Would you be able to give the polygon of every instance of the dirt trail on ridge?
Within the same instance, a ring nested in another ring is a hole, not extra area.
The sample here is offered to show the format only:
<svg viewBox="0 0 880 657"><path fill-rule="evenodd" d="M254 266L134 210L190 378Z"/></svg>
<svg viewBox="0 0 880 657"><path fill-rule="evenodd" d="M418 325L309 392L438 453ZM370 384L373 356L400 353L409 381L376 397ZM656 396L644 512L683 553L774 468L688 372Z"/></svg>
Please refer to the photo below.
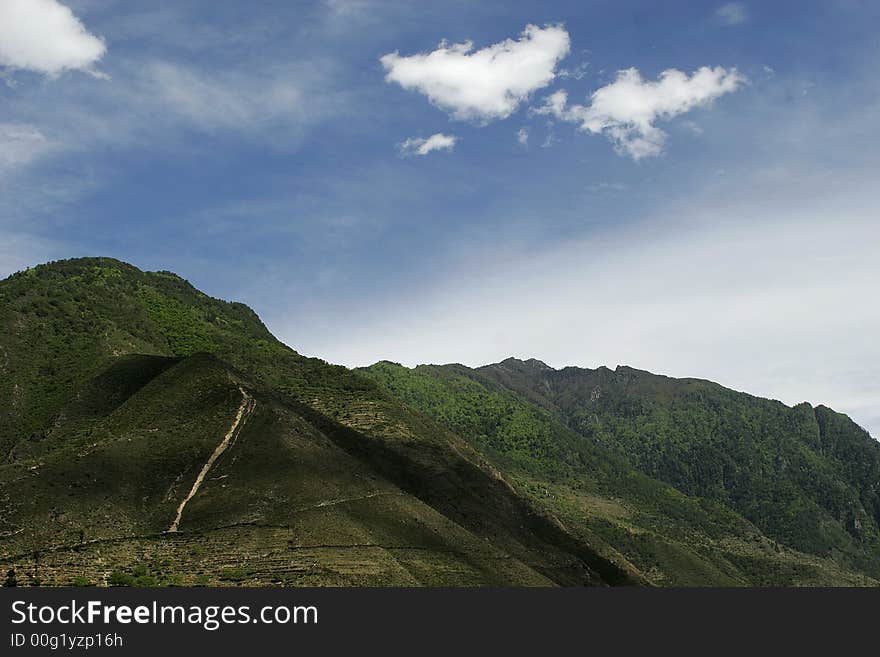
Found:
<svg viewBox="0 0 880 657"><path fill-rule="evenodd" d="M223 454L233 441L236 433L256 407L256 402L242 387L238 386L243 398L233 422L223 439L215 449L197 476L189 493L181 502L177 509L176 517L167 532L171 533L177 532L186 504L196 495L206 476L218 458Z"/></svg>

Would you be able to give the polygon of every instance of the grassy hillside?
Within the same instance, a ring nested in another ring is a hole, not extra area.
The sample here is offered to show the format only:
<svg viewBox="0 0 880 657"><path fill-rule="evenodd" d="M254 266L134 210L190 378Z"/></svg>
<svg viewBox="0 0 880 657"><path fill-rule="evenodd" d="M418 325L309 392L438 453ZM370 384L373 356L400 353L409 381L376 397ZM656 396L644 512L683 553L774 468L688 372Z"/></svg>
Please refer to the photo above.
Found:
<svg viewBox="0 0 880 657"><path fill-rule="evenodd" d="M96 583L222 583L500 585L619 584L641 582L639 576L604 556L516 493L497 471L462 439L396 400L363 375L303 357L277 341L246 306L211 299L171 273L146 273L112 259L82 259L42 265L0 282L0 393L5 397L0 445L6 461L0 468L0 565L15 567L22 582L67 583L77 578ZM193 490L176 532L168 532L181 504ZM238 427L244 395L255 404ZM211 458L216 458L198 489L194 489ZM212 457L225 439L225 451Z"/></svg>
<svg viewBox="0 0 880 657"><path fill-rule="evenodd" d="M551 581L477 537L371 471L291 410L207 355L197 355L178 361L106 415L84 425L54 449L44 449L40 458L20 460L0 469L0 487L4 498L2 560L16 568L22 581L63 584L78 578L95 583L142 577L141 583L204 584L230 583L345 584L547 584ZM219 459L195 498L186 507L178 534L167 534L179 503L229 425L240 396L239 385L249 390L258 403L226 457Z"/></svg>

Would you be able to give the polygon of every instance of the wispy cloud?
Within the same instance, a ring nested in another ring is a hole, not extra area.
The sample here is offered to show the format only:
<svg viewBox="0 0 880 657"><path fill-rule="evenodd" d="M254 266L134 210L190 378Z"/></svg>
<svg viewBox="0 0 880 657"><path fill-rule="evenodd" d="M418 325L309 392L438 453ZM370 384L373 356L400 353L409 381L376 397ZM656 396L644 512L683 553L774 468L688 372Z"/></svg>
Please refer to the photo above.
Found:
<svg viewBox="0 0 880 657"><path fill-rule="evenodd" d="M551 115L557 119L577 124L581 131L596 134L603 134L613 142L617 151L636 160L659 155L662 151L667 135L654 124L658 121L672 118L699 106L708 104L718 97L736 90L745 80L735 69L702 67L690 75L674 69L665 70L656 81L645 81L637 69L631 68L619 72L615 81L592 93L590 105L569 104L567 91L560 90L550 95L542 106L532 109L533 113Z"/></svg>
<svg viewBox="0 0 880 657"><path fill-rule="evenodd" d="M309 65L277 64L254 70L244 65L211 72L200 66L149 58L136 58L115 69L112 85L77 84L72 80L62 80L48 88L23 82L9 96L0 133L6 152L0 154L0 166L33 167L54 158L100 152L106 148L137 148L150 153L192 151L199 147L199 140L181 138L181 131L193 131L213 137L247 139L268 144L275 151L296 150L307 131L322 121L331 120L348 107L343 93L324 86L328 74L318 61Z"/></svg>
<svg viewBox="0 0 880 657"><path fill-rule="evenodd" d="M67 70L79 70L101 77L95 66L107 50L103 40L90 33L68 7L54 0L1 0L0 5L0 65L13 69L28 70L52 76L56 76Z"/></svg>
<svg viewBox="0 0 880 657"><path fill-rule="evenodd" d="M207 76L192 68L160 61L148 64L141 90L153 105L178 116L198 127L209 129L218 127L249 130L269 120L294 120L305 113L306 100L295 75L259 76L244 72L229 72L224 74Z"/></svg>
<svg viewBox="0 0 880 657"><path fill-rule="evenodd" d="M880 415L875 408L880 389L874 366L880 359L880 306L865 301L875 296L880 267L876 255L877 234L874 193L862 186L847 191L846 198L817 194L796 202L780 193L780 181L763 184L749 179L750 196L735 204L711 194L688 207L679 206L640 224L621 227L542 250L530 245L511 251L493 244L494 259L480 248L470 262L457 262L436 285L374 307L347 310L359 319L357 332L338 317L325 318L326 325L347 325L346 332L305 331L298 319L289 337L295 343L336 362L365 365L382 357L412 365L424 362L460 362L474 366L509 356L537 357L555 366L576 364L586 366L625 364L675 376L697 376L792 404L805 400L829 405L850 414L880 437ZM394 318L394 332L388 332L388 318Z"/></svg>
<svg viewBox="0 0 880 657"><path fill-rule="evenodd" d="M458 140L456 136L440 133L436 133L427 138L408 138L398 146L403 155L416 155L423 156L435 151L443 150L450 151L454 148Z"/></svg>
<svg viewBox="0 0 880 657"><path fill-rule="evenodd" d="M452 118L483 123L508 117L536 90L547 86L556 76L555 70L558 62L569 52L570 42L569 36L564 27L528 25L517 40L509 39L475 51L473 41L451 44L444 41L433 52L404 56L396 52L384 55L380 60L387 72L386 81L423 94L435 105L451 114Z"/></svg>
<svg viewBox="0 0 880 657"><path fill-rule="evenodd" d="M698 124L691 120L686 120L681 123L683 127L694 135L699 136L703 134L704 132L703 128Z"/></svg>
<svg viewBox="0 0 880 657"><path fill-rule="evenodd" d="M583 62L573 68L563 68L558 71L558 77L562 79L568 79L581 80L586 74L589 67L589 62Z"/></svg>
<svg viewBox="0 0 880 657"><path fill-rule="evenodd" d="M716 17L724 24L733 26L743 24L748 20L749 16L748 8L741 2L729 2L719 7L715 13Z"/></svg>
<svg viewBox="0 0 880 657"><path fill-rule="evenodd" d="M599 182L593 183L587 186L588 191L595 194L600 193L618 193L626 191L630 188L626 183L606 181L601 181Z"/></svg>
<svg viewBox="0 0 880 657"><path fill-rule="evenodd" d="M40 156L47 153L51 148L48 140L35 126L22 123L0 123L0 178L6 172L17 169L31 162Z"/></svg>
<svg viewBox="0 0 880 657"><path fill-rule="evenodd" d="M348 15L361 13L369 10L372 5L372 0L325 0L326 6L333 14L340 15Z"/></svg>

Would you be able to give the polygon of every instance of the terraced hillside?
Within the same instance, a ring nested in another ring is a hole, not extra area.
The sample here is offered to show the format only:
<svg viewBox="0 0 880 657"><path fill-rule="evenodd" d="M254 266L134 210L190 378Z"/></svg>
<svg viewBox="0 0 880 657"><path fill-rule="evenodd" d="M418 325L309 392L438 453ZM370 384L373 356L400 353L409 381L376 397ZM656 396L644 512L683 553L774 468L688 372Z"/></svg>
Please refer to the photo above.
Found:
<svg viewBox="0 0 880 657"><path fill-rule="evenodd" d="M1 448L6 460L0 468L0 566L19 584L110 583L376 585L593 585L639 583L643 578L616 555L605 555L529 504L467 442L391 397L364 376L302 356L275 340L249 308L206 297L173 274L143 272L111 259L84 259L50 264L23 272L0 283Z"/></svg>

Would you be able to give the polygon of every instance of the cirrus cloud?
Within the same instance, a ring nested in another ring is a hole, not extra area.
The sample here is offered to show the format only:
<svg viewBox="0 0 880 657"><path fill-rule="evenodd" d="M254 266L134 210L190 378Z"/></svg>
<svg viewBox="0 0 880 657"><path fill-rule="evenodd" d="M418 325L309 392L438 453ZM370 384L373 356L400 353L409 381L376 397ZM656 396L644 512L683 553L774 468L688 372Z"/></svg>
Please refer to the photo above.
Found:
<svg viewBox="0 0 880 657"><path fill-rule="evenodd" d="M746 80L734 69L703 66L689 76L675 68L664 71L656 81L645 81L637 69L631 68L619 72L615 81L592 93L590 105L568 104L567 91L560 90L547 97L543 106L532 109L533 113L550 115L560 120L576 123L581 131L605 135L613 142L618 153L628 155L636 160L659 155L663 149L667 134L655 125L656 121L675 117L696 107L706 105L722 95L735 91Z"/></svg>
<svg viewBox="0 0 880 657"><path fill-rule="evenodd" d="M408 138L399 145L400 150L403 155L415 155L424 156L434 151L441 150L451 151L458 140L456 136L437 133L427 138Z"/></svg>
<svg viewBox="0 0 880 657"><path fill-rule="evenodd" d="M451 44L443 40L435 51L407 56L394 52L379 58L387 72L386 81L423 94L435 105L460 120L470 120L485 124L492 120L507 118L536 90L547 86L556 76L556 64L569 53L570 41L568 33L562 26L549 25L542 28L531 24L526 26L518 40L508 39L475 51L473 41Z"/></svg>
<svg viewBox="0 0 880 657"><path fill-rule="evenodd" d="M67 70L80 70L99 77L104 77L93 68L106 51L104 42L89 32L68 7L54 0L1 0L0 5L0 65L13 69L29 70L54 77Z"/></svg>

